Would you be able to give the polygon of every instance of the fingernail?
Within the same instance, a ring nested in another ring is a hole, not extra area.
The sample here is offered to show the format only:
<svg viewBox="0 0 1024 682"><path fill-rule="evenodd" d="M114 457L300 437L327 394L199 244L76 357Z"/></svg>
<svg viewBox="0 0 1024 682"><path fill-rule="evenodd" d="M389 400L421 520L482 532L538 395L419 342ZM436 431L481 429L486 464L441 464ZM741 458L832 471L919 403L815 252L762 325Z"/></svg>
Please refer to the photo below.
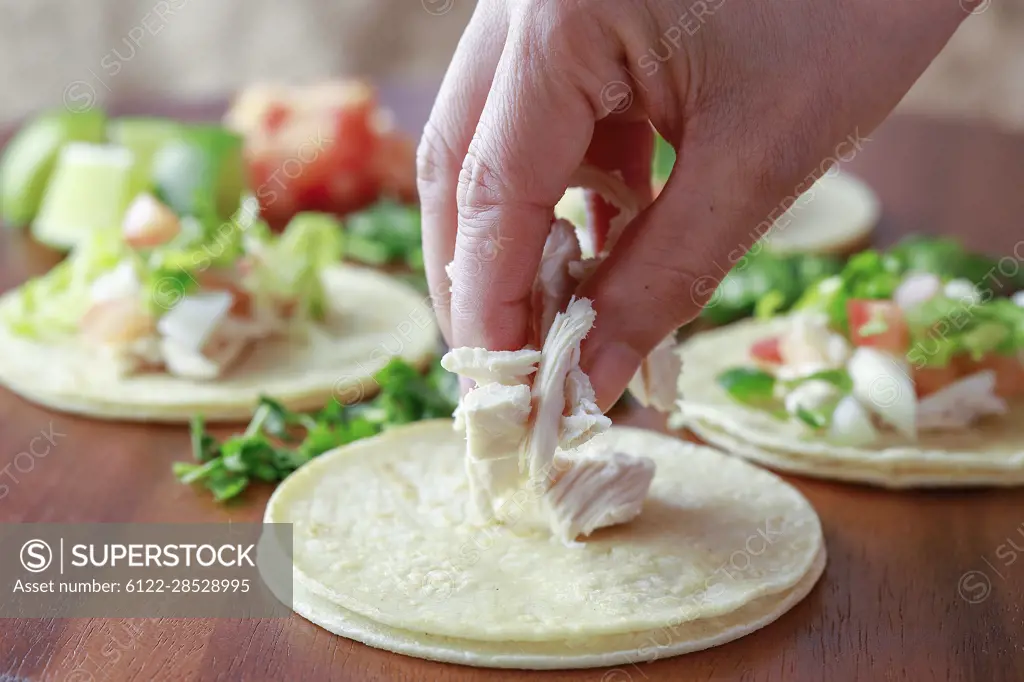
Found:
<svg viewBox="0 0 1024 682"><path fill-rule="evenodd" d="M590 353L589 358L585 357L582 367L589 376L596 393L599 407L604 411L610 409L620 397L631 379L638 369L643 358L632 346L621 342L610 342L595 349Z"/></svg>

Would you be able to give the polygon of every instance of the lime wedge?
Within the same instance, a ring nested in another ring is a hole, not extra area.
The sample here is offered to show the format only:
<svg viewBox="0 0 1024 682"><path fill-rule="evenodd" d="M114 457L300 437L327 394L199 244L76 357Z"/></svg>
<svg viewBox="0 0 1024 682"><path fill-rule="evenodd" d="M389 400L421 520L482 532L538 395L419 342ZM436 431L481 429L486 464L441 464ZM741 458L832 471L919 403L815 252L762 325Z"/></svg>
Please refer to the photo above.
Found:
<svg viewBox="0 0 1024 682"><path fill-rule="evenodd" d="M39 214L32 227L32 233L38 241L58 249L69 249L89 235L102 230L120 230L121 222L130 201L134 161L133 153L123 147L72 143L62 150L45 194Z"/></svg>
<svg viewBox="0 0 1024 682"><path fill-rule="evenodd" d="M180 140L172 141L160 148L153 160L152 168L154 189L158 197L178 214L227 219L238 209L241 197L246 188L242 137L216 125L194 125L185 129Z"/></svg>
<svg viewBox="0 0 1024 682"><path fill-rule="evenodd" d="M36 215L61 148L71 142L100 142L104 139L106 117L102 111L91 110L79 113L62 111L43 114L20 129L7 146L0 161L0 219L13 226L22 226L31 222Z"/></svg>
<svg viewBox="0 0 1024 682"><path fill-rule="evenodd" d="M153 190L152 166L154 158L162 147L181 137L184 125L171 119L138 117L136 118L120 118L110 121L108 128L108 135L111 143L125 148L133 152L135 163L135 171L130 192L132 197Z"/></svg>

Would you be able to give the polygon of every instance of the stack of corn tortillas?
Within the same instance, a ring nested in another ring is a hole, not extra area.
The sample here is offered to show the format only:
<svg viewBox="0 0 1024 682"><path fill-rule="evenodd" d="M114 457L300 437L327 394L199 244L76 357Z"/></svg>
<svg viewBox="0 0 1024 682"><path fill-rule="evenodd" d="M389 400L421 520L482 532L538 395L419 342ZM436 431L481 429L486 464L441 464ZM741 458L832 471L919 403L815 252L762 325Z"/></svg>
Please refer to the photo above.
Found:
<svg viewBox="0 0 1024 682"><path fill-rule="evenodd" d="M849 254L866 247L881 214L881 204L872 189L856 176L844 172L824 175L794 202L775 222L765 238L766 247L777 253Z"/></svg>
<svg viewBox="0 0 1024 682"><path fill-rule="evenodd" d="M369 397L377 389L372 377L395 355L423 367L436 352L438 332L429 303L411 287L370 269L338 265L325 270L323 276L329 310L325 324L312 325L291 339L262 340L227 375L211 382L192 380L161 372L119 377L113 364L74 338L49 343L17 336L0 323L0 384L28 399L51 408L101 418L185 423L198 412L210 421L247 419L261 395L271 395L293 410L320 408L333 394L345 403ZM17 289L0 298L0 313L15 302Z"/></svg>
<svg viewBox="0 0 1024 682"><path fill-rule="evenodd" d="M334 633L377 647L417 657L479 666L517 668L582 668L651 660L711 647L742 636L771 622L809 593L825 566L825 552L819 520L811 506L796 490L772 474L718 451L647 431L617 427L601 437L617 451L653 458L658 468L641 516L632 522L600 531L570 547L554 539L547 528L533 525L528 519L481 525L467 521L468 486L464 469L465 441L448 419L401 427L321 456L288 478L276 491L266 509L265 522L294 524L294 610ZM529 505L530 500L513 496L509 503Z"/></svg>
<svg viewBox="0 0 1024 682"><path fill-rule="evenodd" d="M680 375L680 410L673 420L673 426L685 426L712 445L783 471L832 479L867 483L894 488L922 486L1006 485L1024 484L1024 409L1018 402L1005 417L961 431L921 434L916 442L887 431L883 441L866 448L834 446L794 420L778 420L766 412L736 403L716 382L717 375L728 368L750 364L748 352L754 342L780 332L787 323L786 317L766 322L751 320L697 335L684 344L681 351L685 371Z"/></svg>

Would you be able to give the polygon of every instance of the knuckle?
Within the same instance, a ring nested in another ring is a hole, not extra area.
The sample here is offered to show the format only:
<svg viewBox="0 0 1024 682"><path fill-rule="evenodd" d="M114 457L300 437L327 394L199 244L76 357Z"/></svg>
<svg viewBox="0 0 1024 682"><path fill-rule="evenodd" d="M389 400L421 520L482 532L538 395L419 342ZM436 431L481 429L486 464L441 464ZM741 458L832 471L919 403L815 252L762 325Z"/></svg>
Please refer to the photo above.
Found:
<svg viewBox="0 0 1024 682"><path fill-rule="evenodd" d="M458 208L460 220L474 225L509 198L508 184L502 179L503 174L499 171L471 145L469 152L466 156L459 175L457 197Z"/></svg>
<svg viewBox="0 0 1024 682"><path fill-rule="evenodd" d="M562 17L571 11L571 7L575 2L565 2L561 0L523 0L518 4L520 21L532 29L543 29L549 26L549 20L555 18Z"/></svg>
<svg viewBox="0 0 1024 682"><path fill-rule="evenodd" d="M561 68L573 65L584 66L588 60L573 57L581 53L588 57L594 57L594 45L595 31L601 23L593 15L602 8L602 3L590 2L583 0L525 0L519 4L519 13L516 20L517 47L536 61L550 64L557 63ZM557 71L552 71L552 76L558 76Z"/></svg>
<svg viewBox="0 0 1024 682"><path fill-rule="evenodd" d="M418 146L416 155L417 179L421 192L442 184L445 178L454 176L458 171L461 161L445 134L433 122L428 122L427 126Z"/></svg>

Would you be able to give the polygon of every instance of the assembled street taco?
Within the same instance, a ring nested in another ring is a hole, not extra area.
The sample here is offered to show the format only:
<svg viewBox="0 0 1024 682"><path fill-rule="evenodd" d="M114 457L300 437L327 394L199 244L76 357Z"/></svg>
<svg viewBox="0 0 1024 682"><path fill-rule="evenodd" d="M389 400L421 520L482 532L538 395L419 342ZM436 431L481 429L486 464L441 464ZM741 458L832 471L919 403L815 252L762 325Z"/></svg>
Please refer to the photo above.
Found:
<svg viewBox="0 0 1024 682"><path fill-rule="evenodd" d="M687 371L679 380L681 402L675 424L687 426L710 443L785 471L894 487L952 485L1014 485L1024 482L1024 368L1020 356L1024 343L1024 313L1019 296L999 296L1006 287L942 273L943 267L901 267L898 250L885 254L868 251L853 258L841 274L824 280L807 292L794 315L743 323L695 336L680 349ZM963 258L954 267L950 245L939 241L927 247L943 250L945 267L963 272Z"/></svg>
<svg viewBox="0 0 1024 682"><path fill-rule="evenodd" d="M373 270L341 265L341 234L336 221L322 214L299 214L281 236L272 235L247 203L229 223L207 225L192 217L178 217L153 197L143 194L130 207L121 233L100 232L92 236L48 274L30 281L0 298L0 383L28 399L53 408L103 418L185 423L196 412L212 421L247 419L262 394L271 394L292 410L319 407L333 394L345 401L355 401L374 392L373 375L395 355L422 366L434 352L438 332L428 303L414 289Z"/></svg>

